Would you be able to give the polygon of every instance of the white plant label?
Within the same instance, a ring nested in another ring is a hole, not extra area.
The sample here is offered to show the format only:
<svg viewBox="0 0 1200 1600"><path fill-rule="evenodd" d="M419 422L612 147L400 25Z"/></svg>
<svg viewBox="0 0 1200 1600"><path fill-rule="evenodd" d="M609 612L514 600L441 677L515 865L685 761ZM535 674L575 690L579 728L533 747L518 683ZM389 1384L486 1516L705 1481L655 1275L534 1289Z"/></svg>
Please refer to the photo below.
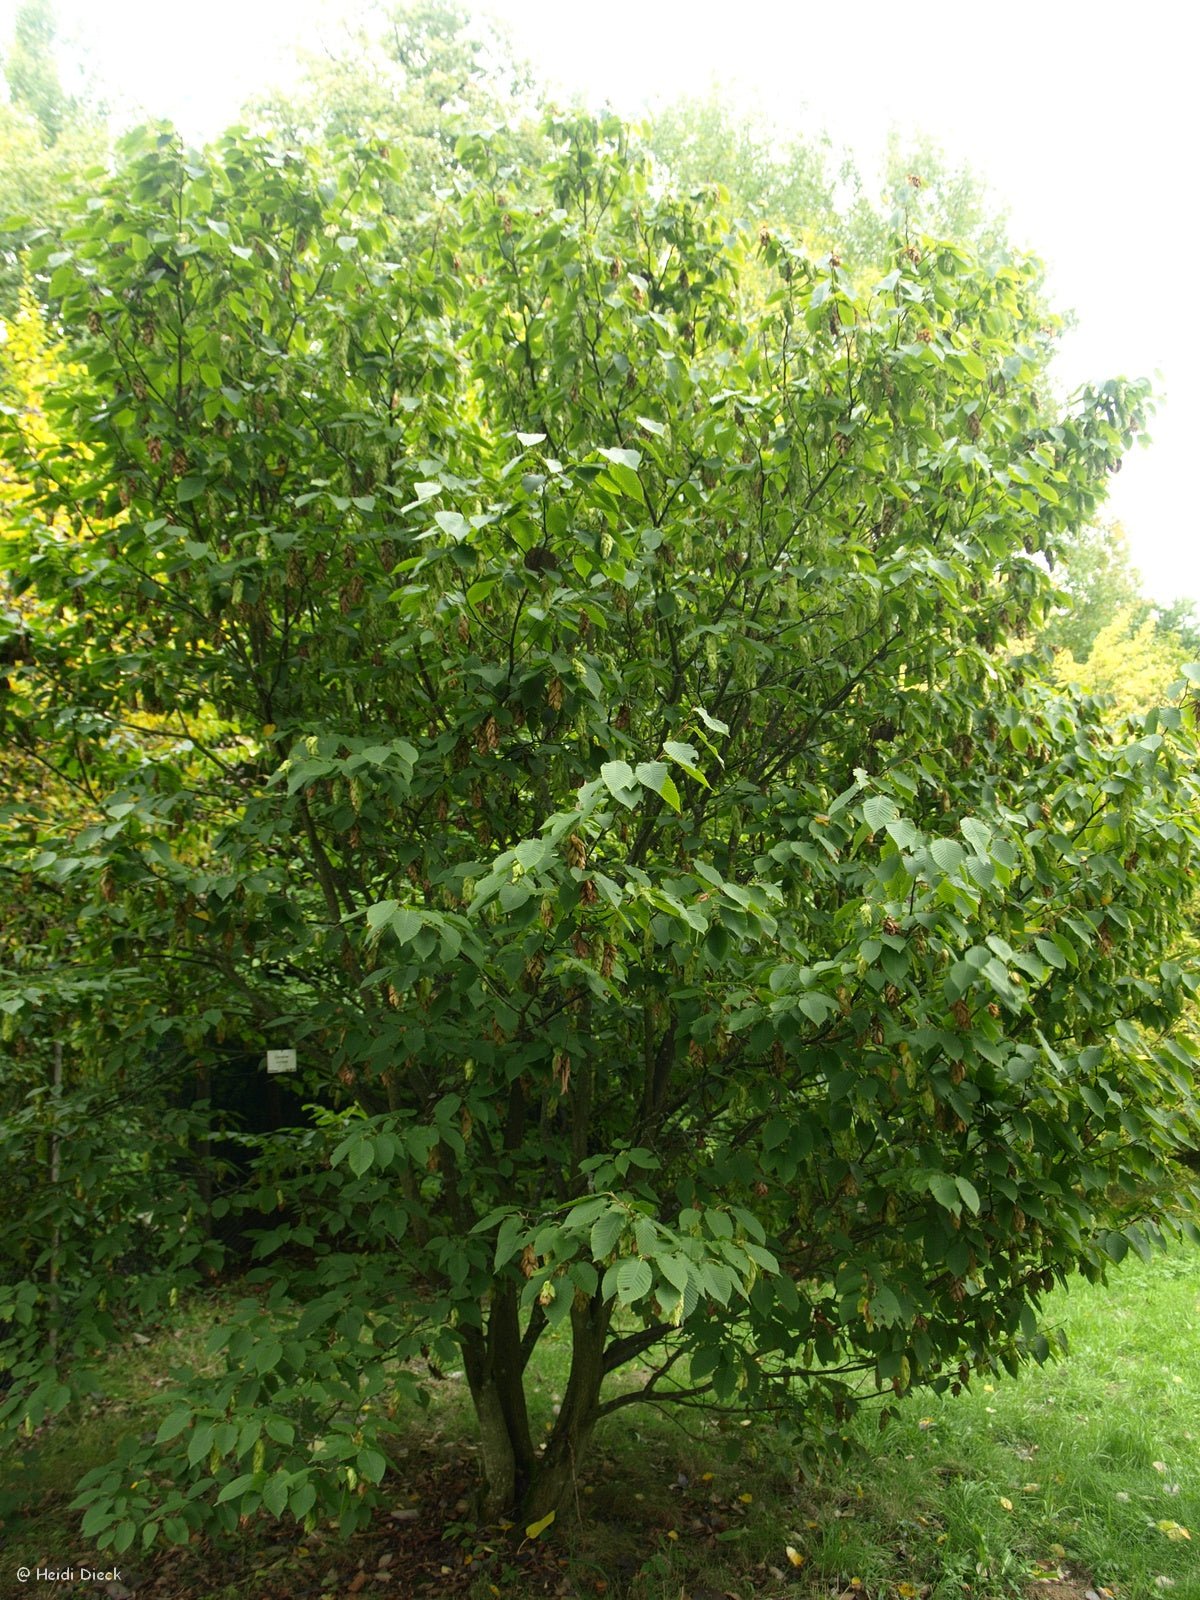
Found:
<svg viewBox="0 0 1200 1600"><path fill-rule="evenodd" d="M266 1054L266 1067L269 1074L293 1072L297 1071L297 1052L293 1049L279 1049L277 1050L268 1050Z"/></svg>

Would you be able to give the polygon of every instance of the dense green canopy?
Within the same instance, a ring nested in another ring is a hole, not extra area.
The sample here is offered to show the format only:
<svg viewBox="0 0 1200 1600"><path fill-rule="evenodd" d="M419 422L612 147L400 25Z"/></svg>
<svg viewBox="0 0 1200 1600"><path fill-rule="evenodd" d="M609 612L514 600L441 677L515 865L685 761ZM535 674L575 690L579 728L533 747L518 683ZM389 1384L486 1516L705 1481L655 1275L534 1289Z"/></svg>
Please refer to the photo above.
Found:
<svg viewBox="0 0 1200 1600"><path fill-rule="evenodd" d="M1043 376L1054 333L1035 262L977 259L954 242L902 237L879 276L764 230L745 238L711 196L674 193L619 123L580 116L548 125L545 162L530 171L497 139L463 138L453 187L399 238L390 148L341 143L317 160L239 132L196 154L167 131L142 132L44 268L80 359L49 406L65 449L22 436L33 494L23 508L3 729L40 773L8 857L77 920L68 953L28 960L2 998L26 1047L85 978L102 988L75 1043L117 1072L165 1044L203 1060L223 1043L296 1049L320 1123L270 1145L252 1198L278 1215L259 1247L261 1296L212 1341L228 1366L176 1395L153 1448L136 1445L85 1492L90 1531L122 1548L136 1528L333 1508L352 1527L385 1469L394 1395L415 1392L419 1350L463 1364L479 1418L490 1510L548 1516L597 1417L642 1398L790 1405L812 1439L861 1402L1047 1353L1036 1307L1055 1277L1090 1273L1196 1206L1173 1158L1197 1133L1190 1050L1170 1030L1193 983L1171 959L1190 889L1196 828L1192 711L1184 704L1117 731L1046 683L1019 643L1050 603L1045 557L1089 518L1140 418L1142 389L1114 381L1056 405ZM521 1381L532 1349L552 1333L572 1341L572 1376L551 1434L534 1444ZM9 1414L55 1404L60 1391L26 1349ZM606 1382L636 1360L652 1374L634 1389Z"/></svg>

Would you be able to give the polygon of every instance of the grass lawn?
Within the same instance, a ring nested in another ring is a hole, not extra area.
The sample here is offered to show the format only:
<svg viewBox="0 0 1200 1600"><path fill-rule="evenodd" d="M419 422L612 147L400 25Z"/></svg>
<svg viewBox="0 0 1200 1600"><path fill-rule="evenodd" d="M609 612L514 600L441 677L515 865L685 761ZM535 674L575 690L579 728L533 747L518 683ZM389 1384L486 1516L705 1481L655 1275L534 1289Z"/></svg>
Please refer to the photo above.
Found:
<svg viewBox="0 0 1200 1600"><path fill-rule="evenodd" d="M1067 1330L1071 1354L1057 1364L943 1400L915 1395L883 1435L865 1418L854 1425L859 1451L850 1463L804 1479L770 1428L688 1410L685 1430L656 1411L624 1410L601 1427L575 1490L582 1521L566 1513L541 1539L524 1541L470 1525L471 1443L465 1389L453 1376L436 1386L435 1403L397 1442L386 1508L349 1544L264 1517L234 1539L115 1559L90 1552L67 1505L77 1476L107 1455L125 1429L150 1427L168 1370L197 1353L220 1308L198 1301L148 1344L133 1344L113 1362L107 1397L87 1414L62 1420L0 1458L0 1597L97 1594L95 1584L16 1583L17 1566L122 1568L121 1588L132 1594L216 1600L423 1594L516 1600L544 1594L636 1600L853 1600L1000 1600L1004 1597L1200 1600L1200 1251L1125 1261L1105 1288L1081 1284L1052 1298L1048 1319ZM562 1353L549 1347L535 1398L547 1417L563 1382Z"/></svg>

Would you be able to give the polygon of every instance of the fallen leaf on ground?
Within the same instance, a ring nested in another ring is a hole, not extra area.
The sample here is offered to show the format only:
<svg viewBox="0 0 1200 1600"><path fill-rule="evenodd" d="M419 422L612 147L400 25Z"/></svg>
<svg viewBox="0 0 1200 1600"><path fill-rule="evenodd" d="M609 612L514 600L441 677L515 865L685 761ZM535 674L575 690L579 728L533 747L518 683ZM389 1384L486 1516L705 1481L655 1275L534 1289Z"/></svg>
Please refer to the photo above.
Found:
<svg viewBox="0 0 1200 1600"><path fill-rule="evenodd" d="M1155 1526L1172 1541L1191 1541L1191 1535L1187 1528L1175 1522L1163 1518Z"/></svg>

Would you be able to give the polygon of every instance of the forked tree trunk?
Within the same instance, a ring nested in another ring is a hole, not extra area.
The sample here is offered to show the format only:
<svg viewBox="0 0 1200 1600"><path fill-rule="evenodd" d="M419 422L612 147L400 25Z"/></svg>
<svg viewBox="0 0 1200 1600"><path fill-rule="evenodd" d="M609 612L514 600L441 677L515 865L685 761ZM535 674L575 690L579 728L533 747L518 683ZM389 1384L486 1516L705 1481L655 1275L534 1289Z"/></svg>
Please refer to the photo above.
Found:
<svg viewBox="0 0 1200 1600"><path fill-rule="evenodd" d="M596 1299L574 1306L571 1313L572 1349L569 1382L552 1429L540 1452L534 1451L527 1415L515 1287L498 1287L485 1336L476 1332L464 1339L465 1367L479 1426L484 1483L481 1510L487 1520L510 1519L522 1527L558 1511L564 1502L594 1427L603 1377L603 1359L610 1312Z"/></svg>
<svg viewBox="0 0 1200 1600"><path fill-rule="evenodd" d="M516 1285L500 1284L495 1291L486 1333L464 1329L464 1366L479 1426L484 1484L482 1512L488 1520L514 1515L533 1471L536 1460L526 1407Z"/></svg>

